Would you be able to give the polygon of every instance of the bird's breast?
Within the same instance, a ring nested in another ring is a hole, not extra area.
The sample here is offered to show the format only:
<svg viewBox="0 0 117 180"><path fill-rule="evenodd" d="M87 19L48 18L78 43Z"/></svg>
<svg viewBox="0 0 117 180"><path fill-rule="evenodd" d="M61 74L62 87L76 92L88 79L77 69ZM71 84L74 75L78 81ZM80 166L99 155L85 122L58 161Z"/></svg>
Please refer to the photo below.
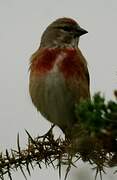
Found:
<svg viewBox="0 0 117 180"><path fill-rule="evenodd" d="M87 84L85 75L84 70L85 64L82 60L76 49L72 49L66 48L68 49L42 49L32 58L30 70L30 83L29 88L32 101L37 108L43 115L45 117L50 121L58 125L62 129L67 128L71 128L72 125L76 119L75 118L74 107L75 103L79 101L79 97L82 97L88 90L87 91L88 84ZM86 89L84 86L85 82L86 84ZM87 96L88 92L85 96Z"/></svg>
<svg viewBox="0 0 117 180"><path fill-rule="evenodd" d="M71 92L67 86L66 81L62 73L61 74L55 64L54 66L51 71L50 71L45 75L30 75L30 93L32 100L32 101L36 107L41 113L44 117L53 123L56 124L63 129L70 127L75 120L74 113L74 102L73 97Z"/></svg>
<svg viewBox="0 0 117 180"><path fill-rule="evenodd" d="M34 74L38 74L39 76L44 75L46 75L51 72L55 72L59 70L65 77L66 78L71 77L75 75L78 77L82 76L83 68L84 66L82 61L76 49L68 48L63 49L55 48L53 48L48 49L44 49L40 50L39 54L37 54L37 56L32 59L31 64L31 73Z"/></svg>
<svg viewBox="0 0 117 180"><path fill-rule="evenodd" d="M38 56L33 59L31 64L30 83L30 93L32 100L34 104L41 113L49 120L54 123L59 125L63 130L63 127L71 127L71 126L75 119L74 114L74 98L72 93L67 85L66 80L69 76L73 76L76 72L74 72L74 70L76 71L76 59L76 51L71 49L61 49L63 50L57 49L49 49L43 51L38 54ZM73 64L72 62L73 59Z"/></svg>

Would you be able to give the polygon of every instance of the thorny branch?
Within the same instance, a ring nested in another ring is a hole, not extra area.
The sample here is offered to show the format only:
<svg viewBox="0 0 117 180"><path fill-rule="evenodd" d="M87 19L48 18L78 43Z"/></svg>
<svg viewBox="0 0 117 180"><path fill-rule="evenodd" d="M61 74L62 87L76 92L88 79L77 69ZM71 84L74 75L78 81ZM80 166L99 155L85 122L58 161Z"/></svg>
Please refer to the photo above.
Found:
<svg viewBox="0 0 117 180"><path fill-rule="evenodd" d="M27 178L25 172L26 170L30 176L31 174L31 169L34 169L36 164L41 169L43 164L47 167L51 166L59 169L59 175L61 178L61 168L64 164L67 166L66 171L65 180L72 166L75 166L75 162L81 159L85 162L89 162L93 167L95 166L96 173L95 180L98 174L102 180L102 173L105 173L104 168L107 167L113 167L117 166L117 103L113 101L109 101L108 103L105 103L104 98L101 97L100 94L96 94L91 102L83 102L80 107L75 107L77 108L76 113L80 118L80 125L74 127L73 132L75 132L73 139L70 140L66 139L64 140L60 138L55 139L52 132L54 125L45 135L34 138L30 135L28 131L26 131L28 136L28 140L27 147L24 149L21 148L19 140L19 133L17 139L17 150L10 149L10 151L6 150L6 152L0 154L0 179L5 180L6 175L12 180L12 171L16 171L20 170L23 175L26 180ZM115 91L115 95L117 99L117 94Z"/></svg>

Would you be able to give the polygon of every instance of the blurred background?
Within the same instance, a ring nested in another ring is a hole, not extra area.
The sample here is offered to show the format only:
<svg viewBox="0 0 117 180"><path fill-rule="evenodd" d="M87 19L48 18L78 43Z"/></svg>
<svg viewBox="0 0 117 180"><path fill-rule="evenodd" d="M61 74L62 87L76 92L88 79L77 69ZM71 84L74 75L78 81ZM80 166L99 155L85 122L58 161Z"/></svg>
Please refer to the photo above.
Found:
<svg viewBox="0 0 117 180"><path fill-rule="evenodd" d="M0 130L0 152L10 148L15 149L16 147L16 139L18 131L20 135L20 143L25 149L26 145L27 136L25 132L26 128L32 136L43 134L50 128L50 123L45 120L36 110L33 106L29 96L28 87L28 82L29 74L28 70L29 66L29 60L31 55L38 47L40 42L40 38L47 25L51 23L54 20L60 17L69 17L75 19L83 27L88 30L89 33L80 39L80 48L82 51L88 62L88 67L90 72L91 84L91 96L94 92L101 91L105 95L106 99L114 99L113 91L117 86L117 12L117 0L92 0L88 1L84 0L31 0L0 0L0 119L1 123ZM68 180L94 180L95 173L88 164L81 162L75 164L79 167L75 168L73 167L68 176ZM37 166L31 176L32 177L27 176L29 180L44 179L59 179L58 171L51 168L46 169L44 166L40 171ZM109 169L105 175L103 175L103 180L113 180L117 179L117 174L113 176L114 169ZM13 178L19 180L23 180L24 178L20 172L13 172ZM65 169L63 166L63 174L62 179L64 179ZM62 133L56 128L60 135Z"/></svg>

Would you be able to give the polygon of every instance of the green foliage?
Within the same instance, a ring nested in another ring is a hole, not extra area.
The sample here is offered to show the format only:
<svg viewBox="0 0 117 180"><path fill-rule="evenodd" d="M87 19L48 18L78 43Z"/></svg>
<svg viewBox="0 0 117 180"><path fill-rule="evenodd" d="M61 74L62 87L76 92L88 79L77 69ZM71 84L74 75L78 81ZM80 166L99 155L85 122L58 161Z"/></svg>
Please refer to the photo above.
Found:
<svg viewBox="0 0 117 180"><path fill-rule="evenodd" d="M80 121L81 125L87 130L92 133L96 133L97 134L105 131L110 132L110 130L115 137L117 134L117 102L115 102L111 100L107 102L105 102L105 98L100 95L100 93L96 93L98 94L95 94L91 102L90 100L87 101L82 101L80 105L76 105L76 115Z"/></svg>

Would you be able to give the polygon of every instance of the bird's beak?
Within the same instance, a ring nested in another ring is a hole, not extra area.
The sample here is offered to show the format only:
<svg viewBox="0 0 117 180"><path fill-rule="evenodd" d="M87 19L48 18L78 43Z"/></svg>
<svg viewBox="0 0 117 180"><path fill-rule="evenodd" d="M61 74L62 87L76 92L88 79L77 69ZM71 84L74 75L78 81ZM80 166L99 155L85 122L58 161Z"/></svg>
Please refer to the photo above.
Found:
<svg viewBox="0 0 117 180"><path fill-rule="evenodd" d="M88 31L84 29L79 26L78 25L77 31L77 35L80 36L84 35L84 34L88 33Z"/></svg>

